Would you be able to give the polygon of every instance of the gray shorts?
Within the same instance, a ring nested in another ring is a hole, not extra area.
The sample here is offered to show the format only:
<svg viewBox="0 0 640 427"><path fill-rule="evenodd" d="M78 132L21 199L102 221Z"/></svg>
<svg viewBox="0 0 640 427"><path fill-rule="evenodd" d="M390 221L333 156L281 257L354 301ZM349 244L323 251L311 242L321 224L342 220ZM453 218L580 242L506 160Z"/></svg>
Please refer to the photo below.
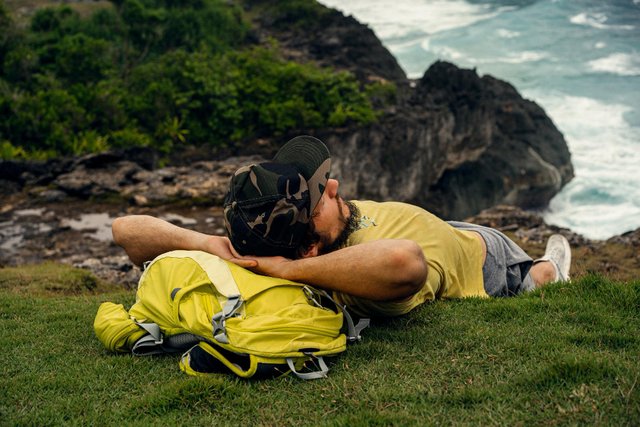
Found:
<svg viewBox="0 0 640 427"><path fill-rule="evenodd" d="M483 269L484 288L488 295L496 297L503 296L511 296L536 289L535 283L529 273L533 260L518 246L500 231L486 227L462 222L448 221L449 224L458 229L478 232L485 241L487 249L487 254Z"/></svg>

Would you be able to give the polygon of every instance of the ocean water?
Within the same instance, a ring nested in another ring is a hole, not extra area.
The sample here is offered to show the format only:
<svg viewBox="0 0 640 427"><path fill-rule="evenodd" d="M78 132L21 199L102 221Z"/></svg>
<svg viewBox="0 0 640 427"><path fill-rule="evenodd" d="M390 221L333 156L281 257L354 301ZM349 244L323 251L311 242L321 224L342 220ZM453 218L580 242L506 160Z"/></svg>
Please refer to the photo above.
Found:
<svg viewBox="0 0 640 427"><path fill-rule="evenodd" d="M640 227L640 0L593 1L589 0L413 0L320 0L323 4L338 9L368 25L394 55L409 77L418 78L436 59L446 60L465 68L475 68L480 75L489 74L512 83L523 96L542 106L565 136L571 152L576 176L551 202L543 217L549 223L569 228L592 239L603 239Z"/></svg>

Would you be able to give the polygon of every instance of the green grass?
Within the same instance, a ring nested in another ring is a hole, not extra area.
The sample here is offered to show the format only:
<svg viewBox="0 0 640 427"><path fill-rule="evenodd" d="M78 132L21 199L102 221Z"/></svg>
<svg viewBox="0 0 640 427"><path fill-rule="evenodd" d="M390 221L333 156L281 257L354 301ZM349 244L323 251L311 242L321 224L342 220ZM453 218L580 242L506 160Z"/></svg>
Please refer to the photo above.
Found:
<svg viewBox="0 0 640 427"><path fill-rule="evenodd" d="M376 322L364 333L364 340L333 361L328 379L307 382L291 377L261 381L244 381L225 374L196 379L179 372L177 356L141 358L107 353L93 335L92 322L99 303L107 300L131 305L135 295L121 291L101 293L102 285L80 289L70 281L74 296L60 286L38 286L60 272L32 275L31 292L15 292L8 283L14 280L18 289L25 286L15 278L17 269L0 271L0 341L2 374L0 378L0 425L356 425L498 425L638 425L640 421L640 282L617 283L598 276L587 276L574 283L550 285L544 291L509 299L446 301L428 305L403 318Z"/></svg>

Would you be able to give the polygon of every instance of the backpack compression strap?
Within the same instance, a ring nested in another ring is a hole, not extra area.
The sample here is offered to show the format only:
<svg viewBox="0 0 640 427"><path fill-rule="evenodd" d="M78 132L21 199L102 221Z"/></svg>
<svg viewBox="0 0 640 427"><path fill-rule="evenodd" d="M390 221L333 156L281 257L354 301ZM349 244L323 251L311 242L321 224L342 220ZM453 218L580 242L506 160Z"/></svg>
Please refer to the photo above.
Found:
<svg viewBox="0 0 640 427"><path fill-rule="evenodd" d="M324 307L324 306L321 302L321 298L325 298L332 302L342 313L345 320L347 330L345 334L349 342L355 342L361 340L361 331L370 325L370 319L366 318L361 318L355 325L352 317L346 309L346 307L339 304L330 296L328 292L305 285L303 290L308 300L312 302L317 306Z"/></svg>
<svg viewBox="0 0 640 427"><path fill-rule="evenodd" d="M222 311L217 313L212 317L213 335L216 341L221 343L228 344L229 342L226 332L226 328L225 323L227 319L235 315L235 314L240 308L244 302L240 294L228 297L228 298L224 304Z"/></svg>
<svg viewBox="0 0 640 427"><path fill-rule="evenodd" d="M181 352L203 340L203 338L197 336L189 333L183 333L167 337L163 335L158 324L152 323L137 323L138 326L148 332L148 333L136 341L131 350L132 354L139 356L145 356L157 354Z"/></svg>

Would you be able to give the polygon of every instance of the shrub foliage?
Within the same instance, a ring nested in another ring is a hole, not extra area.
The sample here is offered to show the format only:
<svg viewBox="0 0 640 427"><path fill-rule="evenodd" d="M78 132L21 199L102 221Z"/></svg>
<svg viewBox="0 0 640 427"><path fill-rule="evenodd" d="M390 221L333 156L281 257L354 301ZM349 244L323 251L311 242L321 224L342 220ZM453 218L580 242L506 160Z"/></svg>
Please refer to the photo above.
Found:
<svg viewBox="0 0 640 427"><path fill-rule="evenodd" d="M371 90L361 87L352 75L281 60L276 45L260 46L251 42L251 28L238 5L222 0L114 0L111 7L97 10L89 18L82 18L69 6L39 9L25 30L16 26L0 0L0 135L0 158L45 158L136 146L151 146L168 153L184 144L223 146L254 137L275 136L291 130L372 122L376 116L370 97Z"/></svg>

